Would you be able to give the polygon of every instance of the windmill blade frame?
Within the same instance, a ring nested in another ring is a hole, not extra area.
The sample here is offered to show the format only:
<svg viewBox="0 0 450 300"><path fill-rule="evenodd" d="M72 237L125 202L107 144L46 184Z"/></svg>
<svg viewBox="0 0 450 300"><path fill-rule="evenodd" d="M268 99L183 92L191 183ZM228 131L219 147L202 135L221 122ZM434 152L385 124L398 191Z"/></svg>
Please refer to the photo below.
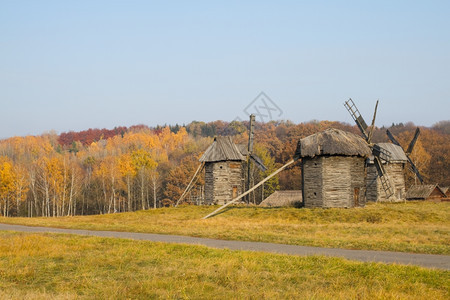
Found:
<svg viewBox="0 0 450 300"><path fill-rule="evenodd" d="M418 169L412 161L410 157L407 154L407 158L410 165L410 170L415 173L417 177L421 183L422 185L424 181L422 176L421 176L419 171Z"/></svg>
<svg viewBox="0 0 450 300"><path fill-rule="evenodd" d="M388 130L386 130L386 133L388 137L391 141L394 144L403 148L400 144L395 138L392 133Z"/></svg>
<svg viewBox="0 0 450 300"><path fill-rule="evenodd" d="M368 141L369 137L367 130L368 126L355 104L351 98L344 103L344 105L348 111L363 135L366 141Z"/></svg>
<svg viewBox="0 0 450 300"><path fill-rule="evenodd" d="M377 107L378 107L379 100L377 100L372 121L370 130L368 138L368 140L367 140L370 145L372 138L375 127L375 123L377 111Z"/></svg>
<svg viewBox="0 0 450 300"><path fill-rule="evenodd" d="M257 156L253 154L250 154L250 158L261 171L265 172L267 169L267 168L264 164L262 160Z"/></svg>
<svg viewBox="0 0 450 300"><path fill-rule="evenodd" d="M409 156L412 152L419 136L420 135L420 131L419 127L417 127L413 138L410 143L405 153Z"/></svg>
<svg viewBox="0 0 450 300"><path fill-rule="evenodd" d="M415 165L410 157L411 152L415 145L420 134L420 129L417 127L413 138L410 143L407 151L405 151L405 154L407 158L408 162L410 166L410 170L415 173L420 182L423 184L424 180L420 173L418 169ZM400 146L403 150L403 148L393 135L389 130L386 130L386 133L391 142L398 146Z"/></svg>

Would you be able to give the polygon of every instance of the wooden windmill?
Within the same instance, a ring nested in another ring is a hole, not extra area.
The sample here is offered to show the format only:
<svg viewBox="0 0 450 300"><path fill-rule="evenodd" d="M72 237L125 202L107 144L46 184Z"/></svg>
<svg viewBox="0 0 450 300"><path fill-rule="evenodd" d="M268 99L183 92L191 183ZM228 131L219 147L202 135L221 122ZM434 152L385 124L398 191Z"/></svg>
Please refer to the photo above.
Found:
<svg viewBox="0 0 450 300"><path fill-rule="evenodd" d="M352 118L361 132L367 144L372 149L372 163L368 163L374 168L374 173L377 177L376 182L377 186L376 189L382 190L387 200L391 201L395 199L395 186L391 181L389 174L385 169L386 164L390 163L392 156L391 152L378 144L372 143L372 138L375 127L375 122L378 104L377 100L372 121L370 128L363 118L352 99L351 98L343 104L349 112ZM376 195L376 199L370 199L377 201L379 193L377 191Z"/></svg>
<svg viewBox="0 0 450 300"><path fill-rule="evenodd" d="M210 147L208 148L200 159L200 162L205 164L205 204L225 204L242 193L243 189L243 162L245 162L245 158L241 153L238 148L233 142L230 137L216 137Z"/></svg>
<svg viewBox="0 0 450 300"><path fill-rule="evenodd" d="M371 150L365 141L360 137L352 133L336 129L331 128L321 132L317 133L302 139L298 143L295 157L301 158L303 203L306 208L321 207L325 208L338 207L342 208L365 207L365 173L366 169L365 162L367 157L371 154Z"/></svg>
<svg viewBox="0 0 450 300"><path fill-rule="evenodd" d="M213 142L206 150L199 160L201 163L187 187L176 204L176 207L183 200L192 188L201 172L205 170L205 193L204 203L208 205L215 204L223 205L242 194L245 189L244 179L245 181L244 170L247 164L248 174L250 174L250 161L263 171L267 170L260 158L253 154L253 143L254 115L250 116L249 140L248 145L239 144L235 144L230 136L221 136L215 137ZM249 182L246 189L250 189Z"/></svg>

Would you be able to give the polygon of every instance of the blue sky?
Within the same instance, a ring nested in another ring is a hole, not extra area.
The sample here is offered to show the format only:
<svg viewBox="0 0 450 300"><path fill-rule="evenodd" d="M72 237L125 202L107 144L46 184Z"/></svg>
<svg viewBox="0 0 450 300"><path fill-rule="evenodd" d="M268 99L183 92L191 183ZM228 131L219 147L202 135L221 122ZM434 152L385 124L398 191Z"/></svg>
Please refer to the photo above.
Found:
<svg viewBox="0 0 450 300"><path fill-rule="evenodd" d="M140 124L183 124L195 120L208 121L247 118L243 110L263 90L284 113L278 118L301 122L312 120L336 120L352 123L342 103L350 97L354 99L365 118L370 119L376 99L380 100L377 125L411 121L419 125L430 126L438 121L450 118L450 1L151 1L16 1L0 0L0 139L16 135L37 134L52 130L59 132Z"/></svg>

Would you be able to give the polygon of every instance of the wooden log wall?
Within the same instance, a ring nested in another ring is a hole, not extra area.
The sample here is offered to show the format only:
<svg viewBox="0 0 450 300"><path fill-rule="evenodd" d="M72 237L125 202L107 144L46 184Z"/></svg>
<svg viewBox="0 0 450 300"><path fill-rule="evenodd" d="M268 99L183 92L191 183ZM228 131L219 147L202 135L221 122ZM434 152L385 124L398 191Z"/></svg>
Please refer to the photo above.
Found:
<svg viewBox="0 0 450 300"><path fill-rule="evenodd" d="M329 156L321 156L311 159L306 157L302 161L302 166L303 196L305 207L344 207L365 206L365 160L361 157Z"/></svg>
<svg viewBox="0 0 450 300"><path fill-rule="evenodd" d="M381 185L380 179L378 177L378 173L374 164L369 164L367 168L367 177L366 182L367 194L366 192L367 201L371 201L375 202L378 201L378 185Z"/></svg>
<svg viewBox="0 0 450 300"><path fill-rule="evenodd" d="M214 163L206 163L205 166L205 186L204 190L205 196L205 203L208 204L213 204L214 196L214 180L213 167Z"/></svg>
<svg viewBox="0 0 450 300"><path fill-rule="evenodd" d="M368 165L367 175L367 179L366 183L367 187L367 201L394 202L405 201L406 197L406 192L404 171L405 165L404 163L391 163L389 164L384 164L384 166L386 173L389 177L390 181L393 186L394 190L394 195L388 199L386 198L386 194L383 188L377 172L376 167L372 164Z"/></svg>
<svg viewBox="0 0 450 300"><path fill-rule="evenodd" d="M308 159L310 158L302 158L302 169L303 195L304 206L308 208L315 207L323 207L322 191L323 191L322 187L323 181L322 177L323 173L322 164L322 159L320 158Z"/></svg>
<svg viewBox="0 0 450 300"><path fill-rule="evenodd" d="M208 204L217 204L222 205L233 199L233 189L235 188L237 196L243 193L243 174L242 163L238 161L225 161L223 162L206 163L205 168L205 202Z"/></svg>

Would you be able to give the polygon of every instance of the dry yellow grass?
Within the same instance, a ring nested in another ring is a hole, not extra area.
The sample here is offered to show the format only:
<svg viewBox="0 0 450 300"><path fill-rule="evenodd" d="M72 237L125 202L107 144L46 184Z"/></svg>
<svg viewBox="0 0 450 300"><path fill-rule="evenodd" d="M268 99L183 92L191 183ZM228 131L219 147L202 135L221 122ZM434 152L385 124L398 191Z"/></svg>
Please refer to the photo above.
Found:
<svg viewBox="0 0 450 300"><path fill-rule="evenodd" d="M278 208L234 207L208 220L200 220L204 216L216 208L188 206L109 215L50 218L1 218L0 222L38 226L50 226L66 228L142 232L184 235L222 239L255 241L327 247L336 247L352 249L364 249L441 254L450 254L450 203L412 202L397 204L371 204L363 209L312 209Z"/></svg>
<svg viewBox="0 0 450 300"><path fill-rule="evenodd" d="M50 234L33 234L0 232L0 299L7 299L207 299L416 299L449 299L450 271L432 270L417 267L354 262L342 259L322 257L301 257L239 251L220 250L199 246L190 246L137 241Z"/></svg>

